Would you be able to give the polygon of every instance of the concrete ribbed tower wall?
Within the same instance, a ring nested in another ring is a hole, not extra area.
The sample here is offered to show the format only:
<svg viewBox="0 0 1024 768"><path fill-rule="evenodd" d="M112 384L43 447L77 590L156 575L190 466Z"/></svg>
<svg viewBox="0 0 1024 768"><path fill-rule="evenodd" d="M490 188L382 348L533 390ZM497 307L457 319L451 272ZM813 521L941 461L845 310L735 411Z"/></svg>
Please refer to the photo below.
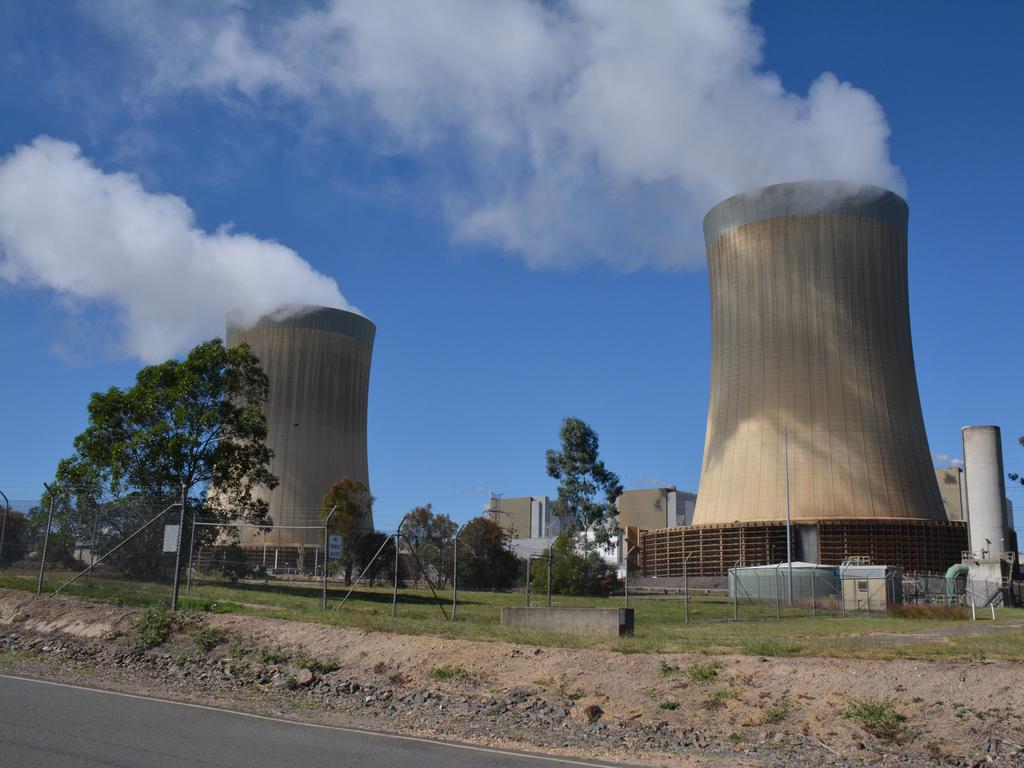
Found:
<svg viewBox="0 0 1024 768"><path fill-rule="evenodd" d="M868 520L947 520L931 463L919 398L911 343L907 278L907 204L897 195L879 188L851 187L837 183L809 182L773 186L725 200L709 212L704 222L712 305L712 377L704 460L693 523L698 526L786 520L788 471L790 508L793 521Z"/></svg>
<svg viewBox="0 0 1024 768"><path fill-rule="evenodd" d="M346 475L369 486L367 455L367 410L369 381L375 325L363 316L343 310L321 307L306 307L290 311L287 316L266 316L251 327L240 327L228 322L227 342L230 347L245 342L260 360L269 380L270 394L264 410L268 421L268 444L274 454L270 470L279 478L279 484L272 492L262 491L268 501L275 526L319 526L322 500L330 486ZM323 537L320 531L279 528L267 534L242 534L242 545L310 546L322 547Z"/></svg>
<svg viewBox="0 0 1024 768"><path fill-rule="evenodd" d="M969 524L970 548L975 557L998 559L1005 552L1015 552L1015 547L1005 515L1006 502L1005 481L1000 427L987 425L963 427L962 435L967 514Z"/></svg>

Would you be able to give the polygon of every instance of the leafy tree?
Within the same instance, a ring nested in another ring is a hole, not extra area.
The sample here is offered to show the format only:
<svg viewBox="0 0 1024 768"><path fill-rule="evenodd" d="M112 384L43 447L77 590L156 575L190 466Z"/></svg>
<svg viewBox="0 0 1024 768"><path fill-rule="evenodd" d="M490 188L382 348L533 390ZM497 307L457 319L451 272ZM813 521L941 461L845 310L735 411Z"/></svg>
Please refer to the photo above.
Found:
<svg viewBox="0 0 1024 768"><path fill-rule="evenodd" d="M389 534L373 530L358 538L354 548L355 567L360 574L366 569L365 578L369 579L369 586L373 587L378 578L385 578L388 574L393 575L394 559L393 537ZM371 558L385 545L377 558L371 563Z"/></svg>
<svg viewBox="0 0 1024 768"><path fill-rule="evenodd" d="M186 520L199 511L222 520L239 519L262 525L271 524L268 502L253 495L258 487L274 488L278 482L269 469L272 453L266 445L267 427L262 408L268 394L268 380L247 344L226 349L219 338L197 345L182 361L174 360L140 369L133 386L93 394L88 407L89 424L74 441L75 455L60 462L52 488L55 499L54 518L60 530L82 541L115 542L137 529L158 510L180 499L183 490L187 501ZM151 557L163 535L158 525L139 538L144 545L120 555L123 568L138 575L161 569L162 559ZM215 535L204 529L200 537Z"/></svg>
<svg viewBox="0 0 1024 768"><path fill-rule="evenodd" d="M552 592L565 595L590 596L598 595L605 596L618 589L621 585L613 566L604 561L598 552L591 549L580 551L573 536L562 535L558 537L551 548L552 560L551 564ZM545 585L547 570L547 561L538 559L533 561L531 579L536 589L543 589L539 585Z"/></svg>
<svg viewBox="0 0 1024 768"><path fill-rule="evenodd" d="M409 545L413 547L422 565L429 572L433 570L437 586L444 586L447 582L451 567L451 540L458 528L448 515L434 513L431 504L415 507L408 515L401 531ZM416 581L420 576L417 570Z"/></svg>
<svg viewBox="0 0 1024 768"><path fill-rule="evenodd" d="M615 501L622 492L622 486L616 474L607 469L598 456L599 443L597 434L579 418L569 417L563 420L560 430L561 450L547 450L546 455L548 475L559 481L556 500L553 505L553 512L567 522L564 529L571 535L593 533L596 543L610 547L618 529Z"/></svg>
<svg viewBox="0 0 1024 768"><path fill-rule="evenodd" d="M459 537L459 554L458 558L459 584L467 589L482 589L505 590L515 585L520 573L520 559L509 549L506 534L500 526L488 518L481 516L468 522Z"/></svg>
<svg viewBox="0 0 1024 768"><path fill-rule="evenodd" d="M359 539L369 531L374 498L363 482L344 477L334 484L323 499L321 519L325 521L330 514L329 532L342 536L343 545L341 559L344 572L345 585L351 585L352 571L356 562L356 550Z"/></svg>
<svg viewBox="0 0 1024 768"><path fill-rule="evenodd" d="M28 549L28 527L25 514L14 510L9 507L0 507L0 520L3 520L4 530L2 550L0 550L0 567L7 566L19 561L27 555Z"/></svg>

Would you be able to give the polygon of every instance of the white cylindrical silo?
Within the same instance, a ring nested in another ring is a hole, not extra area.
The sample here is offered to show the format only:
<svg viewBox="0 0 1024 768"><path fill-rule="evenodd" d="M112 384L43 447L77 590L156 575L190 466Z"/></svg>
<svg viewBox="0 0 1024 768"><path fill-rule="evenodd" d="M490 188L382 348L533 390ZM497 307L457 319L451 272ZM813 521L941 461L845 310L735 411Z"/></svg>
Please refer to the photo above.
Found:
<svg viewBox="0 0 1024 768"><path fill-rule="evenodd" d="M1006 524L1004 504L1005 488L1000 428L995 425L971 426L962 428L964 468L964 481L966 492L970 545L972 553L978 558L999 558L1011 545Z"/></svg>

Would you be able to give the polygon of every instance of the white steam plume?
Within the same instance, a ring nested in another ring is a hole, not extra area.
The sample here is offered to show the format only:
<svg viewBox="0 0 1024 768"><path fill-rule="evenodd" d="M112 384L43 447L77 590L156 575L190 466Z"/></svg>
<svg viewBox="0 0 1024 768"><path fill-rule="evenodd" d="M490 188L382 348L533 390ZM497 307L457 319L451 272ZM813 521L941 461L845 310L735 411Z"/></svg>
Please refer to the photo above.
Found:
<svg viewBox="0 0 1024 768"><path fill-rule="evenodd" d="M458 168L458 183L445 183L444 209L456 238L500 246L535 266L565 266L595 259L626 270L648 264L670 268L704 260L699 224L708 208L727 196L766 184L805 179L834 179L875 184L903 192L902 178L889 159L887 121L873 96L826 71L802 94L788 92L775 74L762 69L762 39L743 0L613 2L598 0L431 0L427 2L336 0L296 10L251 11L240 3L182 5L141 1L88 6L150 62L147 91L195 89L224 98L253 100L265 109L304 107L317 125L351 136L355 129L379 152L415 154L443 178Z"/></svg>
<svg viewBox="0 0 1024 768"><path fill-rule="evenodd" d="M226 311L241 308L238 320L249 323L285 304L317 304L349 309L334 280L318 273L294 251L280 244L225 230L207 233L196 227L192 210L180 196L148 193L133 175L102 172L83 157L77 145L41 136L0 161L0 279L50 289L71 302L96 302L115 307L124 330L119 352L153 363L180 352L197 341L222 334Z"/></svg>

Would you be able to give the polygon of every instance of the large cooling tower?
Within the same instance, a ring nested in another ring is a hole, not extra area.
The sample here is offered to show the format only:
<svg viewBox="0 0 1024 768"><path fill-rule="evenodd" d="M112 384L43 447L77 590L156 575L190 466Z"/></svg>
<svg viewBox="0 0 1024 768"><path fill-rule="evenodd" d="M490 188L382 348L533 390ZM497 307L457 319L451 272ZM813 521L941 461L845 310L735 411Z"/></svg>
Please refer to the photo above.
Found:
<svg viewBox="0 0 1024 768"><path fill-rule="evenodd" d="M271 469L281 483L269 494L264 490L275 526L318 526L323 497L332 484L345 476L369 485L367 458L367 399L375 325L364 317L344 310L307 306L286 317L266 317L247 329L228 323L227 345L248 343L269 378L270 392L265 408L268 425L268 444L274 454ZM267 535L242 536L242 544L312 545L322 546L322 531L295 529L276 529Z"/></svg>
<svg viewBox="0 0 1024 768"><path fill-rule="evenodd" d="M892 192L831 182L801 182L773 186L725 200L710 211L704 221L712 306L712 375L705 450L693 525L712 525L786 520L788 472L789 501L793 521L946 520L931 462L918 393L910 332L907 275L907 204Z"/></svg>

